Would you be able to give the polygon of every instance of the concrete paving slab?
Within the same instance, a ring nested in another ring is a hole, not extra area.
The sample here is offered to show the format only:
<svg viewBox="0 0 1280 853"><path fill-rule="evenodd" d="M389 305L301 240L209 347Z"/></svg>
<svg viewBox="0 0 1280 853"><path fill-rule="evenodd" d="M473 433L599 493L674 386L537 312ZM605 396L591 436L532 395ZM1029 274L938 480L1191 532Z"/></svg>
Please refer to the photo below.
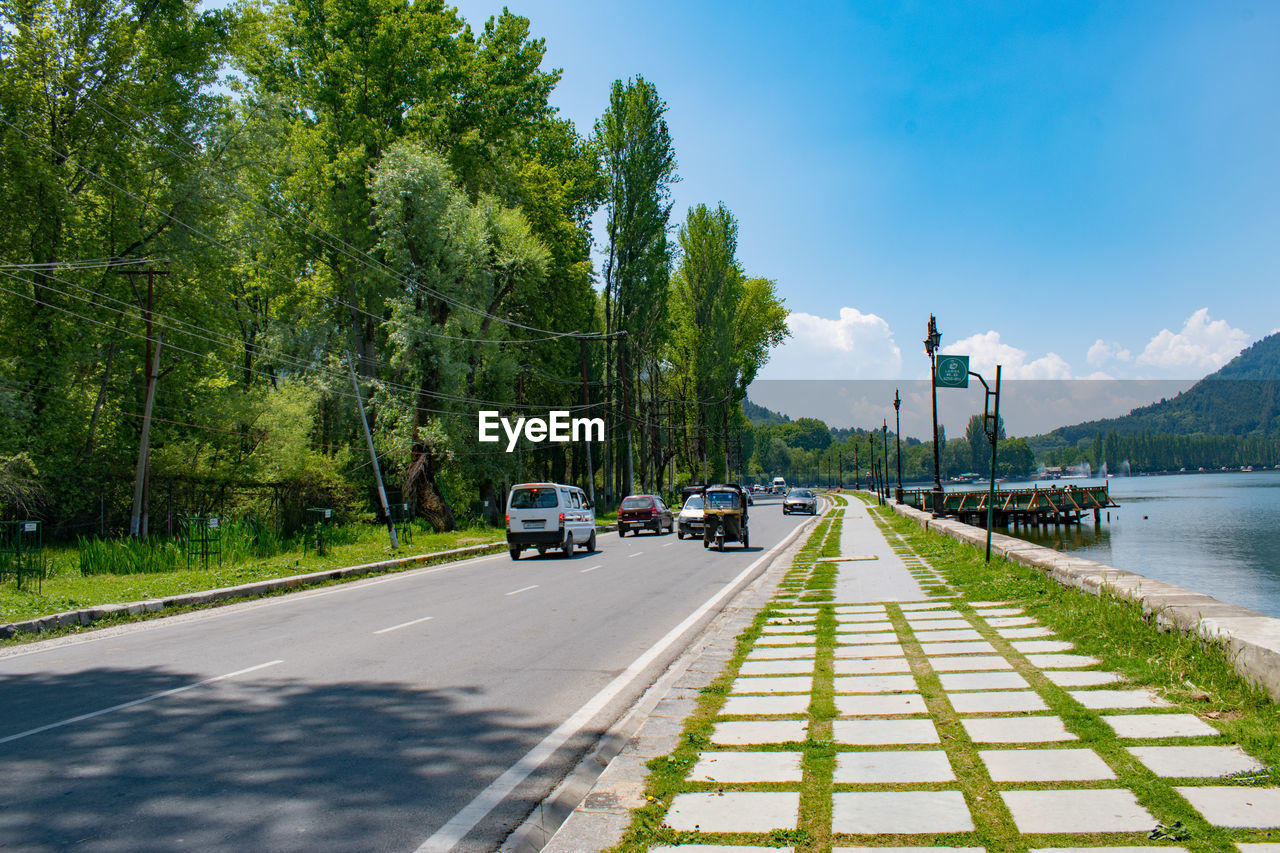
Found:
<svg viewBox="0 0 1280 853"><path fill-rule="evenodd" d="M729 692L733 694L758 693L809 693L812 689L812 677L788 676L790 677L740 677L732 683Z"/></svg>
<svg viewBox="0 0 1280 853"><path fill-rule="evenodd" d="M1245 753L1238 745L1206 745L1202 746L1137 746L1127 748L1134 756L1156 775L1166 778L1202 778L1227 776L1240 773L1264 770L1265 766L1255 758Z"/></svg>
<svg viewBox="0 0 1280 853"><path fill-rule="evenodd" d="M767 624L761 628L762 635L785 635L808 634L815 634L816 628L813 624L805 625L781 625Z"/></svg>
<svg viewBox="0 0 1280 853"><path fill-rule="evenodd" d="M1207 821L1215 826L1234 828L1280 828L1280 787L1256 788L1228 786L1178 786L1173 789L1186 798Z"/></svg>
<svg viewBox="0 0 1280 853"><path fill-rule="evenodd" d="M1067 731L1061 718L1054 716L1028 716L1026 717L976 718L961 719L961 723L972 740L978 743L1041 743L1073 741L1079 739L1076 735Z"/></svg>
<svg viewBox="0 0 1280 853"><path fill-rule="evenodd" d="M973 625L964 618L950 619L926 620L908 619L907 622L916 633L928 631L955 629L972 629Z"/></svg>
<svg viewBox="0 0 1280 853"><path fill-rule="evenodd" d="M772 782L783 783L797 783L802 781L802 752L702 752L688 776L689 780L732 783Z"/></svg>
<svg viewBox="0 0 1280 853"><path fill-rule="evenodd" d="M821 609L817 607L805 607L783 606L774 605L770 608L784 615L803 615L810 616L818 614Z"/></svg>
<svg viewBox="0 0 1280 853"><path fill-rule="evenodd" d="M1037 638L1050 637L1054 636L1053 631L1045 627L1024 627L1022 628L997 628L996 633L1006 639L1012 640L1017 639Z"/></svg>
<svg viewBox="0 0 1280 853"><path fill-rule="evenodd" d="M714 845L692 844L681 844L672 846L662 845L652 847L653 851L665 851L669 850L682 851L690 851L690 853L761 853L762 848L752 845ZM769 848L769 853L794 853L794 847L787 846L780 848ZM1148 849L1145 853L1152 853Z"/></svg>
<svg viewBox="0 0 1280 853"><path fill-rule="evenodd" d="M1001 791L1000 795L1009 809L1020 833L1087 833L1148 831L1156 826L1157 820L1137 802L1136 795L1125 789L1075 790L1058 789L1046 791Z"/></svg>
<svg viewBox="0 0 1280 853"><path fill-rule="evenodd" d="M834 703L838 714L842 716L885 716L927 713L927 707L921 695L912 693L899 694L871 694L834 696Z"/></svg>
<svg viewBox="0 0 1280 853"><path fill-rule="evenodd" d="M869 719L856 720L836 720L832 722L833 739L838 743L864 746L877 745L920 744L940 743L940 739L932 719L895 719L891 720Z"/></svg>
<svg viewBox="0 0 1280 853"><path fill-rule="evenodd" d="M899 638L895 632L875 632L873 633L838 633L838 642L844 644L859 645L893 643L897 643Z"/></svg>
<svg viewBox="0 0 1280 853"><path fill-rule="evenodd" d="M834 661L834 671L836 675L856 675L906 673L911 673L910 663L904 658L889 658L851 659L838 659Z"/></svg>
<svg viewBox="0 0 1280 853"><path fill-rule="evenodd" d="M980 607L975 606L975 611L984 618L1012 617L1025 615L1024 611L1020 608L1016 607Z"/></svg>
<svg viewBox="0 0 1280 853"><path fill-rule="evenodd" d="M837 784L895 784L948 782L957 778L944 750L921 750L917 751L878 751L842 752L837 754L833 782Z"/></svg>
<svg viewBox="0 0 1280 853"><path fill-rule="evenodd" d="M963 615L958 611L948 608L942 609L919 611L904 611L906 620L910 623L920 622L941 621L956 619L962 619Z"/></svg>
<svg viewBox="0 0 1280 853"><path fill-rule="evenodd" d="M1014 606L1008 602L984 601L977 601L975 602L970 602L970 606L976 609L990 608L1009 607Z"/></svg>
<svg viewBox="0 0 1280 853"><path fill-rule="evenodd" d="M838 634L856 634L878 632L890 632L894 630L893 626L891 622L878 620L873 622L843 623L838 623L835 632Z"/></svg>
<svg viewBox="0 0 1280 853"><path fill-rule="evenodd" d="M979 672L977 673L947 673L938 675L942 688L948 691L1030 689L1030 684L1017 672Z"/></svg>
<svg viewBox="0 0 1280 853"><path fill-rule="evenodd" d="M815 658L816 651L814 647L767 647L763 648L756 648L749 652L745 659L749 661L754 660L769 660Z"/></svg>
<svg viewBox="0 0 1280 853"><path fill-rule="evenodd" d="M1115 773L1097 753L1090 749L1078 748L1063 749L1025 749L981 750L978 755L986 765L993 782L1031 782L1111 780L1117 778Z"/></svg>
<svg viewBox="0 0 1280 853"><path fill-rule="evenodd" d="M1047 847L1031 848L1032 853L1155 853L1152 846L1122 846L1094 847ZM1187 848L1172 846L1159 845L1158 850L1162 853L1189 853Z"/></svg>
<svg viewBox="0 0 1280 853"><path fill-rule="evenodd" d="M833 609L836 614L866 614L877 613L882 614L886 613L886 607L882 604L867 604L853 605L837 604Z"/></svg>
<svg viewBox="0 0 1280 853"><path fill-rule="evenodd" d="M739 671L739 675L774 675L811 674L814 670L816 660L808 659L806 660L748 660L743 662Z"/></svg>
<svg viewBox="0 0 1280 853"><path fill-rule="evenodd" d="M1026 616L1012 616L1010 617L993 617L986 620L993 628L1034 627L1040 626L1037 620L1032 617Z"/></svg>
<svg viewBox="0 0 1280 853"><path fill-rule="evenodd" d="M799 792L726 792L722 793L688 793L676 795L664 823L676 830L698 830L702 832L770 832L774 829L792 829L798 824Z"/></svg>
<svg viewBox="0 0 1280 853"><path fill-rule="evenodd" d="M781 721L732 721L716 723L711 736L711 742L722 745L748 745L796 742L805 740L807 736L807 720L783 720Z"/></svg>
<svg viewBox="0 0 1280 853"><path fill-rule="evenodd" d="M885 622L888 618L888 614L882 610L865 613L835 613L834 618L838 624L862 624L872 622Z"/></svg>
<svg viewBox="0 0 1280 853"><path fill-rule="evenodd" d="M915 630L914 632L918 641L922 643L927 642L979 641L984 639L980 633L973 629L948 629L944 630L929 631Z"/></svg>
<svg viewBox="0 0 1280 853"><path fill-rule="evenodd" d="M928 663L935 672L965 672L1011 670L1013 666L1009 661L999 655L971 655L967 656L930 657Z"/></svg>
<svg viewBox="0 0 1280 853"><path fill-rule="evenodd" d="M1069 652L1075 648L1073 643L1061 640L1021 640L1010 643L1018 653L1027 654Z"/></svg>
<svg viewBox="0 0 1280 853"><path fill-rule="evenodd" d="M986 641L960 641L962 642L921 643L921 649L928 656L938 656L981 653L996 654L996 648Z"/></svg>
<svg viewBox="0 0 1280 853"><path fill-rule="evenodd" d="M807 714L811 696L805 694L777 696L731 696L727 698L719 713L723 716L740 715L751 715L770 716Z"/></svg>
<svg viewBox="0 0 1280 853"><path fill-rule="evenodd" d="M1042 669L1057 669L1080 668L1099 665L1102 661L1094 656L1066 653L1051 653L1049 654L1030 654L1025 656L1030 663Z"/></svg>
<svg viewBox="0 0 1280 853"><path fill-rule="evenodd" d="M887 792L837 792L832 795L832 832L869 835L962 832L973 831L974 825L962 793L958 791L891 791Z"/></svg>
<svg viewBox="0 0 1280 853"><path fill-rule="evenodd" d="M759 637L755 643L756 647L771 646L782 646L799 645L812 647L816 640L815 636L811 634L809 635L763 635Z"/></svg>
<svg viewBox="0 0 1280 853"><path fill-rule="evenodd" d="M898 643L886 644L859 645L845 646L837 645L833 651L833 656L838 659L851 658L895 657L904 655L903 649Z"/></svg>
<svg viewBox="0 0 1280 853"><path fill-rule="evenodd" d="M905 611L922 611L943 608L949 608L953 607L953 603L951 599L947 598L939 600L938 599L921 601L903 602L899 604L900 608Z"/></svg>
<svg viewBox="0 0 1280 853"><path fill-rule="evenodd" d="M1280 843L1251 843L1237 842L1236 847L1243 853L1280 853ZM1149 851L1144 851L1144 853L1149 853Z"/></svg>
<svg viewBox="0 0 1280 853"><path fill-rule="evenodd" d="M864 694L887 693L915 691L917 689L914 677L910 675L866 675L864 676L838 676L833 679L834 692L848 694Z"/></svg>
<svg viewBox="0 0 1280 853"><path fill-rule="evenodd" d="M1048 706L1038 693L1029 690L962 693L953 693L948 695L948 699L957 713L967 714L986 713L1004 713L1048 710Z"/></svg>
<svg viewBox="0 0 1280 853"><path fill-rule="evenodd" d="M1111 684L1124 680L1121 675L1113 672L1092 670L1079 671L1073 670L1048 670L1041 673L1049 680L1056 685L1062 687L1083 687Z"/></svg>
<svg viewBox="0 0 1280 853"><path fill-rule="evenodd" d="M1113 728L1118 737L1133 739L1154 739L1172 737L1204 737L1220 735L1219 731L1211 725L1193 714L1152 714L1104 715L1100 718Z"/></svg>
<svg viewBox="0 0 1280 853"><path fill-rule="evenodd" d="M884 535L871 521L867 507L859 500L846 507L840 538L840 551L843 556L874 555L875 561L836 563L839 568L835 584L835 599L840 602L861 603L896 601L918 601L927 597L919 584L909 573L901 557L894 552Z"/></svg>
<svg viewBox="0 0 1280 853"><path fill-rule="evenodd" d="M1119 690L1102 690L1076 690L1068 691L1069 695L1086 708L1093 709L1139 709L1172 707L1171 703L1149 691L1141 689Z"/></svg>

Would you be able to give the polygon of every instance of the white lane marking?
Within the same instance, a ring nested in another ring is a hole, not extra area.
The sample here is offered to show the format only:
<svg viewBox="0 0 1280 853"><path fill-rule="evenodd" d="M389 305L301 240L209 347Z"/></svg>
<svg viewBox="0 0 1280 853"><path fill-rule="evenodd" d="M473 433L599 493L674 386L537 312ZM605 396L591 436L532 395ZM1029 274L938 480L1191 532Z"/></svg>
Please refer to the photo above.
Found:
<svg viewBox="0 0 1280 853"><path fill-rule="evenodd" d="M802 524L749 566L639 657L624 671L482 791L467 805L422 844L415 853L448 853L502 801L560 747L582 729L607 705L700 619L725 598L764 561L793 541L802 529Z"/></svg>
<svg viewBox="0 0 1280 853"><path fill-rule="evenodd" d="M669 542L664 544L660 547L669 547L675 544L674 542Z"/></svg>
<svg viewBox="0 0 1280 853"><path fill-rule="evenodd" d="M593 566L586 569L582 569L580 573L586 573L603 567L603 564Z"/></svg>
<svg viewBox="0 0 1280 853"><path fill-rule="evenodd" d="M184 686L163 691L141 698L77 716L5 737L0 739L0 745L57 728L69 725L180 693L283 663L282 659L272 661L207 679Z"/></svg>
<svg viewBox="0 0 1280 853"><path fill-rule="evenodd" d="M513 591L504 594L504 596L510 596L514 595L537 588L539 585L532 585Z"/></svg>
<svg viewBox="0 0 1280 853"><path fill-rule="evenodd" d="M430 616L406 622L372 632L376 635L384 634L389 632L419 624L433 619L435 617Z"/></svg>
<svg viewBox="0 0 1280 853"><path fill-rule="evenodd" d="M642 552L636 552L629 555L629 558L633 558L639 556L640 556L644 553Z"/></svg>

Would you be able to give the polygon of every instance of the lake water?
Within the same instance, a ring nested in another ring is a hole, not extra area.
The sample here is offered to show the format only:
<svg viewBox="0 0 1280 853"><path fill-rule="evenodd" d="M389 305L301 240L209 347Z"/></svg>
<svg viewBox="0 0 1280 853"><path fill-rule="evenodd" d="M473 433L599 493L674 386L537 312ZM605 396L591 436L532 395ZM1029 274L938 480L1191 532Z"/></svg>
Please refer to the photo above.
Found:
<svg viewBox="0 0 1280 853"><path fill-rule="evenodd" d="M1267 471L1111 478L1107 481L1114 501L1119 503L1096 529L1088 515L1080 527L1042 528L1039 533L1022 529L1002 531L1030 541L1209 595L1280 619L1280 470ZM1097 485L1102 480L1069 480L1056 484ZM1007 483L1003 488L1027 487L1023 484Z"/></svg>

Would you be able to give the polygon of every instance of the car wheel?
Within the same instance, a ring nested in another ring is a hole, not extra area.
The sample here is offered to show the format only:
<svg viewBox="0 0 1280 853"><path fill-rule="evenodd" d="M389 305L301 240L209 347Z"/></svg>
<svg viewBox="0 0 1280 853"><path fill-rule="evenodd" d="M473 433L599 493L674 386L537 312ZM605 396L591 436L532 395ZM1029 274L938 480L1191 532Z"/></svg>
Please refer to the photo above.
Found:
<svg viewBox="0 0 1280 853"><path fill-rule="evenodd" d="M520 558L522 549L518 547L510 547L509 550L510 558L514 561L518 561Z"/></svg>
<svg viewBox="0 0 1280 853"><path fill-rule="evenodd" d="M626 528L619 526L618 532L619 538L625 538L626 532Z"/></svg>
<svg viewBox="0 0 1280 853"><path fill-rule="evenodd" d="M704 538L703 543L704 549L708 549L709 548L709 544L708 540Z"/></svg>
<svg viewBox="0 0 1280 853"><path fill-rule="evenodd" d="M653 524L652 528L652 532L656 535L661 535L662 529L662 525L660 519Z"/></svg>
<svg viewBox="0 0 1280 853"><path fill-rule="evenodd" d="M575 547L572 533L567 531L565 540L560 546L563 557L572 557Z"/></svg>
<svg viewBox="0 0 1280 853"><path fill-rule="evenodd" d="M593 530L589 537L587 545L587 549L589 553L595 553L597 549L596 538L596 534Z"/></svg>
<svg viewBox="0 0 1280 853"><path fill-rule="evenodd" d="M677 529L676 531L677 539L683 540L684 536L684 532L681 530Z"/></svg>
<svg viewBox="0 0 1280 853"><path fill-rule="evenodd" d="M749 531L744 528L742 541L744 550L749 548Z"/></svg>
<svg viewBox="0 0 1280 853"><path fill-rule="evenodd" d="M540 557L545 555L547 551L547 546L539 545L536 549Z"/></svg>

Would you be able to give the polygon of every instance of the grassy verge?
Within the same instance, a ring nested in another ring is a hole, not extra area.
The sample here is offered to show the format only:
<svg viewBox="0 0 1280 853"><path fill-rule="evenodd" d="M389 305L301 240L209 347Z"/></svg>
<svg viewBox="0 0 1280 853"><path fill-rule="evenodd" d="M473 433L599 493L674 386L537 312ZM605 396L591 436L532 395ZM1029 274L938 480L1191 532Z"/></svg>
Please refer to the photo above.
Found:
<svg viewBox="0 0 1280 853"><path fill-rule="evenodd" d="M314 552L290 551L272 557L201 569L126 575L80 575L74 547L50 549L52 569L40 592L18 589L11 581L0 586L0 623L25 620L73 609L156 598L302 574L498 541L505 535L500 528L484 528L440 534L415 531L413 541L394 551L390 548L385 527L371 525L360 529L355 542L328 547L323 557Z"/></svg>

